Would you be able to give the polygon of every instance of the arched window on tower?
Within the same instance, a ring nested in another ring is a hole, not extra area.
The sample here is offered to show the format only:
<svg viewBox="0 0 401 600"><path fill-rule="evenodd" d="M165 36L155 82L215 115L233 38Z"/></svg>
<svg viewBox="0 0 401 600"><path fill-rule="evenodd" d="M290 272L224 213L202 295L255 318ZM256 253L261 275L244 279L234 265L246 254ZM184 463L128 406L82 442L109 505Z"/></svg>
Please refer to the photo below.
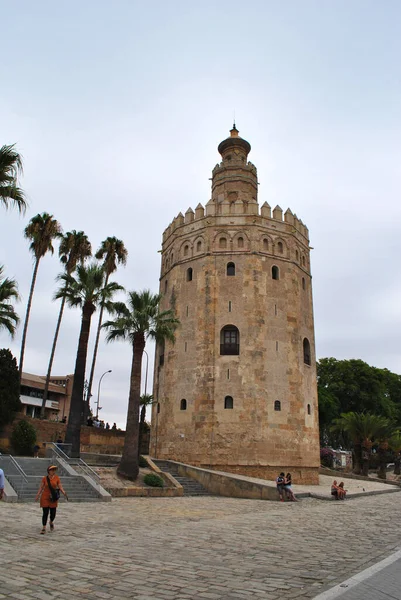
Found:
<svg viewBox="0 0 401 600"><path fill-rule="evenodd" d="M184 257L188 256L189 252L189 247L190 246L186 245L184 247Z"/></svg>
<svg viewBox="0 0 401 600"><path fill-rule="evenodd" d="M231 262L230 261L227 265L226 272L227 276L235 276L235 271L236 273L235 267L235 263Z"/></svg>
<svg viewBox="0 0 401 600"><path fill-rule="evenodd" d="M186 281L188 282L192 281L193 275L193 270L192 268L188 268L186 272Z"/></svg>
<svg viewBox="0 0 401 600"><path fill-rule="evenodd" d="M180 410L187 410L187 400L185 399L181 399L180 406Z"/></svg>
<svg viewBox="0 0 401 600"><path fill-rule="evenodd" d="M277 245L278 251L281 254L283 254L283 244L280 240Z"/></svg>
<svg viewBox="0 0 401 600"><path fill-rule="evenodd" d="M224 408L227 409L233 409L233 397L229 396L226 396L224 402Z"/></svg>
<svg viewBox="0 0 401 600"><path fill-rule="evenodd" d="M274 403L274 410L277 411L281 411L281 402L278 400L277 399Z"/></svg>
<svg viewBox="0 0 401 600"><path fill-rule="evenodd" d="M239 347L240 342L239 337L239 332L238 328L232 325L228 325L223 327L220 334L220 355L239 355Z"/></svg>
<svg viewBox="0 0 401 600"><path fill-rule="evenodd" d="M277 280L279 280L279 268L275 265L273 266L272 267L272 279Z"/></svg>
<svg viewBox="0 0 401 600"><path fill-rule="evenodd" d="M305 256L302 256L302 265L305 266L306 266L306 261Z"/></svg>
<svg viewBox="0 0 401 600"><path fill-rule="evenodd" d="M297 249L295 253L296 260L298 263L299 259L299 253Z"/></svg>
<svg viewBox="0 0 401 600"><path fill-rule="evenodd" d="M243 237L239 237L237 241L238 248L243 248L244 246L244 239Z"/></svg>
<svg viewBox="0 0 401 600"><path fill-rule="evenodd" d="M311 356L310 343L308 339L304 337L303 342L303 351L304 363L308 365L311 365Z"/></svg>
<svg viewBox="0 0 401 600"><path fill-rule="evenodd" d="M268 251L269 247L268 239L266 238L264 238L263 241L263 249L264 251Z"/></svg>
<svg viewBox="0 0 401 600"><path fill-rule="evenodd" d="M197 252L201 252L202 248L202 242L200 240L197 243L196 247L197 251Z"/></svg>
<svg viewBox="0 0 401 600"><path fill-rule="evenodd" d="M219 248L222 249L226 249L227 247L227 238L223 237L222 236L219 240Z"/></svg>

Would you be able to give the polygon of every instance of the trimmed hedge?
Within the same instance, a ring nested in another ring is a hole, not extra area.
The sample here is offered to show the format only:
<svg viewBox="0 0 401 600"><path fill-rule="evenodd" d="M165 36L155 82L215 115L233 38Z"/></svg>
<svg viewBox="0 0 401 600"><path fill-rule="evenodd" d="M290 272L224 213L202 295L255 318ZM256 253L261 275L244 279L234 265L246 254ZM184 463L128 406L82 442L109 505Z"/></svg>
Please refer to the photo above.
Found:
<svg viewBox="0 0 401 600"><path fill-rule="evenodd" d="M144 483L149 486L154 487L163 487L164 485L163 479L158 475L153 473L150 473L144 476Z"/></svg>

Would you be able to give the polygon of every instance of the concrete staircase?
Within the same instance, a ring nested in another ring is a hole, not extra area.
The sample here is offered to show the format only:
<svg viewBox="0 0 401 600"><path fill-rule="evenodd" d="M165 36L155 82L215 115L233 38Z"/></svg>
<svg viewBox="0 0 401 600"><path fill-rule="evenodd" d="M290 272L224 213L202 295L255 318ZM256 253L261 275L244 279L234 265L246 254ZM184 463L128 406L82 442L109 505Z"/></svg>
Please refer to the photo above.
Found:
<svg viewBox="0 0 401 600"><path fill-rule="evenodd" d="M184 496L208 496L213 495L198 482L192 478L180 476L178 471L178 467L173 463L169 461L152 459L153 462L159 467L161 471L166 472L170 474L182 485L184 492Z"/></svg>
<svg viewBox="0 0 401 600"><path fill-rule="evenodd" d="M25 474L25 478L21 472L10 457L3 454L0 458L0 467L3 469L5 476L18 495L18 502L33 502L41 483L42 477L47 474L47 467L51 464L55 464L59 467L57 472L60 477L64 489L68 495L69 501L76 502L91 502L100 500L101 495L82 475L76 474L70 466L67 471L58 459L50 458L30 458L14 457L14 459ZM63 495L61 495L60 502L65 502Z"/></svg>

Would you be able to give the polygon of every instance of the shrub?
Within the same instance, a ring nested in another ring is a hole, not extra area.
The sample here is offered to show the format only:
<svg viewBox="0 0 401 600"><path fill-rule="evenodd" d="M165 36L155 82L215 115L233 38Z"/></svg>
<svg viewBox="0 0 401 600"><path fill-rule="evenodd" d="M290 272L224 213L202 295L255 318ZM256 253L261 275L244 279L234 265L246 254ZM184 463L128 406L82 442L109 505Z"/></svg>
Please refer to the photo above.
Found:
<svg viewBox="0 0 401 600"><path fill-rule="evenodd" d="M164 483L161 477L153 473L150 473L144 476L144 483L152 487L163 487Z"/></svg>
<svg viewBox="0 0 401 600"><path fill-rule="evenodd" d="M138 463L140 468L147 468L149 466L147 460L141 455L140 454Z"/></svg>
<svg viewBox="0 0 401 600"><path fill-rule="evenodd" d="M324 466L329 468L333 468L333 459L335 455L335 453L332 449L327 447L324 447L320 449L320 454L321 464Z"/></svg>
<svg viewBox="0 0 401 600"><path fill-rule="evenodd" d="M11 442L14 452L18 455L27 455L32 453L36 440L36 431L32 424L26 421L22 420L18 423L17 423L13 429L11 437Z"/></svg>

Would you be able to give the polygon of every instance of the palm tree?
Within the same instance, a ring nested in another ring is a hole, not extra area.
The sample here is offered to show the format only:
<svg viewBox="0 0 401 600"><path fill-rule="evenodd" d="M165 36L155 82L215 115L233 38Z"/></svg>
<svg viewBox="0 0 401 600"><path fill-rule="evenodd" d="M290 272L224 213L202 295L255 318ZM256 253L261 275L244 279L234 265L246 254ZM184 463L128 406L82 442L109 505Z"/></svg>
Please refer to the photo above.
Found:
<svg viewBox="0 0 401 600"><path fill-rule="evenodd" d="M401 432L397 431L391 436L389 440L389 448L393 451L394 455L394 475L401 475Z"/></svg>
<svg viewBox="0 0 401 600"><path fill-rule="evenodd" d="M139 412L140 400L142 359L147 338L152 338L159 342L165 339L174 342L176 329L179 324L179 320L175 318L172 310L160 311L159 307L161 299L159 294L153 294L148 290L140 292L129 292L127 304L115 303L116 320L104 323L103 327L109 330L107 337L108 342L120 339L127 340L132 344L132 360L130 380L130 386L125 439L122 458L118 468L118 473L124 477L134 480L138 477Z"/></svg>
<svg viewBox="0 0 401 600"><path fill-rule="evenodd" d="M153 404L153 395L149 394L143 394L140 398L140 408L141 406L140 415L139 431L138 450L138 455L140 455L141 451L143 435L145 426L146 408Z"/></svg>
<svg viewBox="0 0 401 600"><path fill-rule="evenodd" d="M3 277L4 266L0 265L0 329L2 328L7 329L11 336L14 337L19 320L19 318L10 301L13 299L18 301L20 299L17 284L15 280Z"/></svg>
<svg viewBox="0 0 401 600"><path fill-rule="evenodd" d="M22 374L24 356L27 331L32 301L36 280L39 264L41 259L48 252L54 253L53 240L61 236L61 227L57 220L54 219L53 216L47 213L42 213L33 217L25 229L24 232L25 237L31 241L30 250L33 254L34 258L34 267L27 307L22 338L20 360L19 365L20 379Z"/></svg>
<svg viewBox="0 0 401 600"><path fill-rule="evenodd" d="M81 325L74 372L74 379L65 442L71 444L71 456L80 457L80 435L83 406L84 385L88 343L92 316L98 306L104 303L108 309L114 292L124 289L115 282L108 283L107 287L103 286L105 275L102 267L97 263L86 265L81 264L76 267L76 276L66 273L58 277L64 283L55 295L55 299L64 298L69 306L82 308Z"/></svg>
<svg viewBox="0 0 401 600"><path fill-rule="evenodd" d="M369 465L369 460L374 439L379 440L385 436L391 425L389 419L381 416L365 413L347 412L349 413L342 413L340 417L334 421L332 430L336 432L340 432L348 436L353 445L354 469L353 469L356 474L368 475Z"/></svg>
<svg viewBox="0 0 401 600"><path fill-rule="evenodd" d="M128 254L123 242L115 237L109 237L102 242L100 247L95 256L98 260L102 260L105 273L105 280L104 285L107 286L110 275L115 272L119 264L125 266ZM88 382L86 398L86 412L89 416L89 408L92 388L97 357L100 335L102 324L104 307L102 305L100 308L98 324L95 341L91 368Z"/></svg>
<svg viewBox="0 0 401 600"><path fill-rule="evenodd" d="M23 168L21 155L15 150L15 145L3 145L0 149L0 201L7 209L10 203L14 204L16 206L20 213L24 213L26 209L26 201L24 193L18 186L18 175L22 174Z"/></svg>
<svg viewBox="0 0 401 600"><path fill-rule="evenodd" d="M91 245L87 237L83 231L78 231L74 230L65 234L61 239L59 249L59 254L60 260L65 266L65 273L69 275L74 272L78 263L83 264L85 260L92 255ZM41 417L45 417L45 408L50 380L52 367L62 319L66 300L64 295L61 300L61 304L51 351L46 378L41 410Z"/></svg>

